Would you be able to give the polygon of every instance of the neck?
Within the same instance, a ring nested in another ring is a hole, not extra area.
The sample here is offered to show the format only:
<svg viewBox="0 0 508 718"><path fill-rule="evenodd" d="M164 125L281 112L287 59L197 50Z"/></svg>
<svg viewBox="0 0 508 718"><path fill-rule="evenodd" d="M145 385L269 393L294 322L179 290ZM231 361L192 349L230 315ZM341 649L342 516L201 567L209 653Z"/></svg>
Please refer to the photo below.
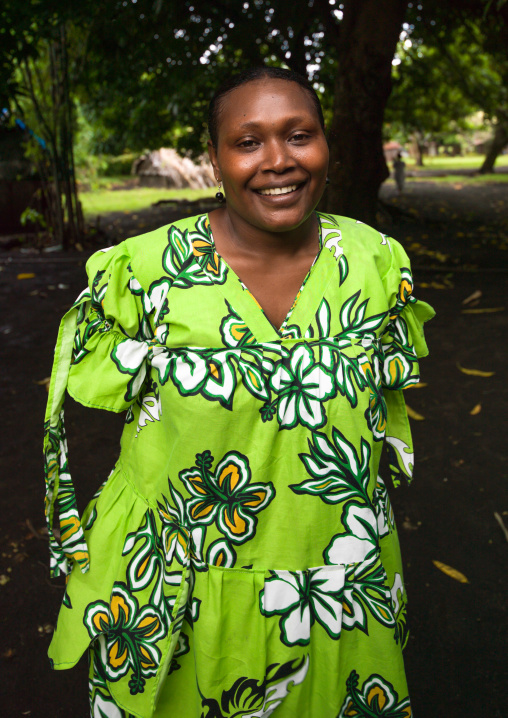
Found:
<svg viewBox="0 0 508 718"><path fill-rule="evenodd" d="M209 216L215 244L219 254L235 254L255 258L295 257L301 254L316 253L319 245L319 233L318 218L314 212L299 226L291 230L280 232L276 232L256 227L248 223L233 210L227 207L213 211Z"/></svg>

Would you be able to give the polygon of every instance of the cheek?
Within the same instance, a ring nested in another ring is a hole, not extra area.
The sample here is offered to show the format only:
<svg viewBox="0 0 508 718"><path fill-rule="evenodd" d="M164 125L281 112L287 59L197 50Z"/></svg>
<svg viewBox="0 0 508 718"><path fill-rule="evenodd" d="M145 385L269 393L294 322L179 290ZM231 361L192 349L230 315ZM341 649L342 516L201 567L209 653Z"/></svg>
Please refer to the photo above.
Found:
<svg viewBox="0 0 508 718"><path fill-rule="evenodd" d="M329 156L328 147L325 143L324 147L314 148L303 153L300 157L300 161L305 168L312 174L317 176L326 175L328 171Z"/></svg>

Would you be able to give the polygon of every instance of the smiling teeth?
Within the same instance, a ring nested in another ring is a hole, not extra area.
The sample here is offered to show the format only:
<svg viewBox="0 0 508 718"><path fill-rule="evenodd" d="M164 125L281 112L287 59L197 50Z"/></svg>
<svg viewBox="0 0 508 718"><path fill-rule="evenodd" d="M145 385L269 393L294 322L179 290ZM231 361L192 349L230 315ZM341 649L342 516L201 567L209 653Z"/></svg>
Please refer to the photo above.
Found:
<svg viewBox="0 0 508 718"><path fill-rule="evenodd" d="M263 195L278 195L290 193L296 190L298 185L291 185L291 186L276 188L270 188L259 190L259 193Z"/></svg>

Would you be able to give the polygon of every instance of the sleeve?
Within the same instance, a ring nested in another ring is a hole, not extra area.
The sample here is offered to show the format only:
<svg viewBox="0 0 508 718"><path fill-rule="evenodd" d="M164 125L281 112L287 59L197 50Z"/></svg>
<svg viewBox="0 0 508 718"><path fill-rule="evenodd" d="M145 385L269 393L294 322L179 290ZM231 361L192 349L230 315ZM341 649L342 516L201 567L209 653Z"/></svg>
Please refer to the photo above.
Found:
<svg viewBox="0 0 508 718"><path fill-rule="evenodd" d="M432 318L436 313L427 303L417 300L413 294L413 282L409 260L406 253L398 242L390 240L392 256L391 266L383 280L390 309L388 322L381 340L383 394L385 399L387 410L386 442L388 449L391 477L394 485L399 485L402 475L409 481L413 478L414 454L410 427L404 398L402 390L419 382L420 376L418 359L429 355L424 333L424 323Z"/></svg>
<svg viewBox="0 0 508 718"><path fill-rule="evenodd" d="M79 297L61 321L56 345L45 419L44 451L46 490L45 509L50 545L50 566L52 576L67 574L75 561L84 573L89 569L89 555L77 508L74 489L68 467L63 408L66 389L73 398L87 406L119 412L128 408L135 400L145 380L148 350L153 337L149 319L151 304L132 272L129 254L123 244L94 254L87 263L89 286ZM56 509L59 521L58 531L53 530Z"/></svg>
<svg viewBox="0 0 508 718"><path fill-rule="evenodd" d="M86 264L90 283L89 288L78 299L77 323L67 385L67 391L73 398L86 406L120 412L127 409L134 401L145 379L149 342L154 338L149 318L151 304L132 272L130 256L120 244L108 252L94 254Z"/></svg>

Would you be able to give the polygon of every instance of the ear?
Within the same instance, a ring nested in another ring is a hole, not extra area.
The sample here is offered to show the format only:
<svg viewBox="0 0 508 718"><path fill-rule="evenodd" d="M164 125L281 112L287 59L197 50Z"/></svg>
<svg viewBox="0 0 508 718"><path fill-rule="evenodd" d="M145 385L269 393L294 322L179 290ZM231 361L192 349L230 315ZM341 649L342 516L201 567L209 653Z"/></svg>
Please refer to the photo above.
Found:
<svg viewBox="0 0 508 718"><path fill-rule="evenodd" d="M207 148L210 161L212 165L215 178L217 182L221 182L221 174L218 166L217 159L217 152L211 140L208 140L207 144Z"/></svg>

